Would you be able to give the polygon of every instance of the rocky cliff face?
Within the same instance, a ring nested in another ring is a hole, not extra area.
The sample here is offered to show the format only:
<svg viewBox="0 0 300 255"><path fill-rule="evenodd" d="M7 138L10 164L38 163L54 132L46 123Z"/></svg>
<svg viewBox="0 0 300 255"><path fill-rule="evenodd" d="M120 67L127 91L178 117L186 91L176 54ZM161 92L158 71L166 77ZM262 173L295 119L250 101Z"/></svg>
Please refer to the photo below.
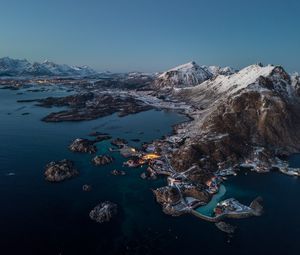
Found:
<svg viewBox="0 0 300 255"><path fill-rule="evenodd" d="M185 126L181 132L185 134L186 138L185 142L175 154L173 164L179 171L188 168L191 164L196 163L203 169L212 169L217 170L220 164L225 167L233 166L244 161L249 157L256 155L257 148L263 148L270 157L265 157L264 161L271 164L271 159L276 154L287 154L300 151L300 111L297 84L280 66L268 66L252 65L234 74L227 76L220 75L197 86L178 91L175 96L192 104L197 110L194 115L195 120Z"/></svg>

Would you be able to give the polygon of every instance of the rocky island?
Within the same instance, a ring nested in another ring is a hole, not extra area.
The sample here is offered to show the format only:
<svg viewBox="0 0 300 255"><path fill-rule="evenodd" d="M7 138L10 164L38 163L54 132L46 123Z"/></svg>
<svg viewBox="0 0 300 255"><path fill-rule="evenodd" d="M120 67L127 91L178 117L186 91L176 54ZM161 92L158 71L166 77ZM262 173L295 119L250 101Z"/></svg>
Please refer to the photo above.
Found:
<svg viewBox="0 0 300 255"><path fill-rule="evenodd" d="M95 143L98 141L93 141L86 139L80 138L78 138L74 140L69 147L70 150L74 152L88 153L92 154L97 152L97 147L96 149Z"/></svg>
<svg viewBox="0 0 300 255"><path fill-rule="evenodd" d="M53 161L48 164L47 163L46 169L44 175L45 175L45 179L50 182L60 182L78 175L80 173L75 169L74 164L72 161L65 159L64 160L58 161Z"/></svg>
<svg viewBox="0 0 300 255"><path fill-rule="evenodd" d="M111 156L107 155L99 155L95 156L92 160L92 162L93 162L95 166L99 166L106 165L112 163L114 159Z"/></svg>

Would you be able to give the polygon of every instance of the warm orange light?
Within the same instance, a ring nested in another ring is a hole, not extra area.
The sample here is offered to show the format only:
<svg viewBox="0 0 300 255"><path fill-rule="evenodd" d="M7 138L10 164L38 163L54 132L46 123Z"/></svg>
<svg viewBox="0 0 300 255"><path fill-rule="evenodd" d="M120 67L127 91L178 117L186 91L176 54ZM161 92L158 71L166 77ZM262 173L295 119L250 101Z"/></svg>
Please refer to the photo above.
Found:
<svg viewBox="0 0 300 255"><path fill-rule="evenodd" d="M147 160L156 159L160 158L160 156L156 154L152 153L148 154L147 154L142 157L143 160Z"/></svg>

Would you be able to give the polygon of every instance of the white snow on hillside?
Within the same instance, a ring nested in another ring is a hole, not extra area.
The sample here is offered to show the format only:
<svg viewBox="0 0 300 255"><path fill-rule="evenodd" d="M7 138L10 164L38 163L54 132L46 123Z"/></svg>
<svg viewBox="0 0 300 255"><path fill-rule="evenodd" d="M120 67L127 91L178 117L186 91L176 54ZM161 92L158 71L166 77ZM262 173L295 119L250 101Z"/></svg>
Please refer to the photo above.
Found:
<svg viewBox="0 0 300 255"><path fill-rule="evenodd" d="M291 98L294 94L294 88L291 83L289 75L284 71L282 67L270 65L265 66L257 65L251 65L230 76L219 75L198 85L193 87L177 89L174 94L190 102L198 107L205 108L213 103L220 103L222 99L226 99L232 95L238 94L243 91L250 90L259 91L260 93L264 91L267 93L271 90L283 96ZM268 80L263 80L264 78L268 78Z"/></svg>
<svg viewBox="0 0 300 255"><path fill-rule="evenodd" d="M274 70L275 66L269 65L262 67L258 65L251 65L234 74L233 74L229 76L220 75L215 78L212 83L208 82L206 84L202 84L202 86L209 85L214 88L219 92L224 92L230 90L232 94L233 93L248 86L249 85L255 83L257 79L261 76L266 77L270 75L273 70Z"/></svg>
<svg viewBox="0 0 300 255"><path fill-rule="evenodd" d="M201 83L206 80L211 78L212 74L208 71L198 65L194 62L189 62L189 63L182 65L178 66L167 71L158 76L156 83L157 88L158 87L182 87L193 86Z"/></svg>
<svg viewBox="0 0 300 255"><path fill-rule="evenodd" d="M212 76L223 75L230 75L235 73L236 72L233 68L226 66L228 67L212 66L202 66L202 68L206 69L208 71L214 75Z"/></svg>

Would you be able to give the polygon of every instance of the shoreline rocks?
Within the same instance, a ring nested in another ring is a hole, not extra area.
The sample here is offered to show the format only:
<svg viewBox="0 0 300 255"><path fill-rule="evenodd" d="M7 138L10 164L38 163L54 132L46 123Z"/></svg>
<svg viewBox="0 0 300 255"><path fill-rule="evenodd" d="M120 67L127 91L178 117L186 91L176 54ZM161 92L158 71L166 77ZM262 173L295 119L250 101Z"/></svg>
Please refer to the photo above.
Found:
<svg viewBox="0 0 300 255"><path fill-rule="evenodd" d="M46 169L44 175L45 175L45 179L50 182L60 182L78 175L80 173L75 169L73 161L65 159L64 159L60 161L53 161L46 165Z"/></svg>
<svg viewBox="0 0 300 255"><path fill-rule="evenodd" d="M109 201L106 201L99 204L92 209L89 214L90 219L99 223L109 222L112 218L116 216L118 212L118 207L116 204Z"/></svg>

